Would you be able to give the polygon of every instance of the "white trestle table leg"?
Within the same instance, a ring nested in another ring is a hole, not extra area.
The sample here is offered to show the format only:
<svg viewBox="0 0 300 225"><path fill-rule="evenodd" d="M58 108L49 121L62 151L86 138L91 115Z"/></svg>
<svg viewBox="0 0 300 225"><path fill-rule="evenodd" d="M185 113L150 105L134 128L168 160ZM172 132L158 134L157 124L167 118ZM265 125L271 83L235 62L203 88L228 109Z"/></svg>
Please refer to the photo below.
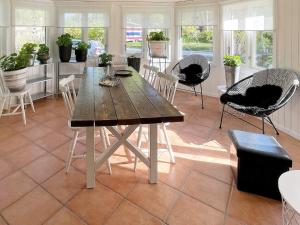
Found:
<svg viewBox="0 0 300 225"><path fill-rule="evenodd" d="M87 175L86 180L87 178L86 184L87 182L87 188L94 188L95 186L95 149L94 130L94 126L90 127L87 127L86 130L86 149L87 159L86 157L87 163Z"/></svg>
<svg viewBox="0 0 300 225"><path fill-rule="evenodd" d="M157 183L157 145L157 124L150 124L150 133L149 137L150 141L150 150L149 148L150 154L150 161L149 178L149 182L152 184Z"/></svg>

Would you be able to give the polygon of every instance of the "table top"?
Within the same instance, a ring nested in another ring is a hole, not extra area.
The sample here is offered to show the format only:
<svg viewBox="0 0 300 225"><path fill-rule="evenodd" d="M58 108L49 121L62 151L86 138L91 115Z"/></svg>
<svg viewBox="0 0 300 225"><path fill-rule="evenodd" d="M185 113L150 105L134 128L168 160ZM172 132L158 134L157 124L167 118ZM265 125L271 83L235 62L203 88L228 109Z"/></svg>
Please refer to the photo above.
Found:
<svg viewBox="0 0 300 225"><path fill-rule="evenodd" d="M300 214L300 170L293 170L282 174L279 178L278 184L279 190L282 196L289 205L292 206L295 211Z"/></svg>
<svg viewBox="0 0 300 225"><path fill-rule="evenodd" d="M143 124L169 122L180 122L184 121L184 116L170 103L164 98L143 78L132 68L129 69L133 71L132 76L128 77L120 77L120 84L116 87L107 87L99 85L99 82L105 75L104 69L99 67L88 67L85 70L80 86L71 122L72 127L104 126Z"/></svg>

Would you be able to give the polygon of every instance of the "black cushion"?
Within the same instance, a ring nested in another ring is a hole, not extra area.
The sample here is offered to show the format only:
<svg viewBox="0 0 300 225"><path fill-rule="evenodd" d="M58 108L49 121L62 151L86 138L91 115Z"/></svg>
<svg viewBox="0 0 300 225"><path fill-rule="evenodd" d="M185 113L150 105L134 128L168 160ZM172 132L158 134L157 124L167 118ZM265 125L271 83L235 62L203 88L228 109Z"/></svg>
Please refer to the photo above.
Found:
<svg viewBox="0 0 300 225"><path fill-rule="evenodd" d="M237 153L237 157L241 157L256 158L260 157L265 159L276 160L280 161L280 162L285 164L290 167L292 166L292 161L289 155L275 139L274 137L267 135L247 132L243 131L235 130L230 130L229 135L233 143L236 148Z"/></svg>
<svg viewBox="0 0 300 225"><path fill-rule="evenodd" d="M264 86L251 87L246 90L245 95L238 94L236 95L223 94L220 99L223 104L225 104L229 102L244 106L256 106L262 108L266 108L266 109L270 106L276 104L282 93L282 88L278 86L272 85L262 85Z"/></svg>
<svg viewBox="0 0 300 225"><path fill-rule="evenodd" d="M202 69L201 65L197 64L190 64L190 65L182 69L180 67L180 73L185 75L185 81L188 82L192 82L196 80L199 80L199 74L201 74L203 70Z"/></svg>

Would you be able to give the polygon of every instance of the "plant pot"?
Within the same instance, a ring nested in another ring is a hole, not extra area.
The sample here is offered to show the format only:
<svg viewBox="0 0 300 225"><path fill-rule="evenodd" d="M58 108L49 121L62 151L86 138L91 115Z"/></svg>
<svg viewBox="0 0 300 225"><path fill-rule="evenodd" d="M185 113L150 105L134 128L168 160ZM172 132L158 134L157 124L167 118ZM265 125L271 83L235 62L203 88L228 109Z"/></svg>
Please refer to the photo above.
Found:
<svg viewBox="0 0 300 225"><path fill-rule="evenodd" d="M150 53L151 57L166 57L167 55L167 49L168 41L149 41L149 43Z"/></svg>
<svg viewBox="0 0 300 225"><path fill-rule="evenodd" d="M39 54L38 53L37 60L39 60L41 64L47 64L47 60L48 61L50 57L49 58L49 54Z"/></svg>
<svg viewBox="0 0 300 225"><path fill-rule="evenodd" d="M98 67L107 67L109 65L107 64L100 63L99 62Z"/></svg>
<svg viewBox="0 0 300 225"><path fill-rule="evenodd" d="M59 46L59 55L61 62L69 62L71 57L72 49L72 44L70 44L70 45L66 47L64 46Z"/></svg>
<svg viewBox="0 0 300 225"><path fill-rule="evenodd" d="M133 67L138 73L140 70L140 66L141 58L135 57L128 57L127 60L128 66L129 66Z"/></svg>
<svg viewBox="0 0 300 225"><path fill-rule="evenodd" d="M225 66L224 65L225 69L226 86L228 88L232 86L235 83L239 81L240 67L240 66L237 67Z"/></svg>
<svg viewBox="0 0 300 225"><path fill-rule="evenodd" d="M85 62L87 59L87 53L88 53L87 49L82 49L80 50L75 50L76 60L78 62Z"/></svg>
<svg viewBox="0 0 300 225"><path fill-rule="evenodd" d="M27 68L23 68L25 69L22 69L14 71L4 71L3 74L4 80L7 87L11 92L15 92L22 91L26 86L26 82Z"/></svg>

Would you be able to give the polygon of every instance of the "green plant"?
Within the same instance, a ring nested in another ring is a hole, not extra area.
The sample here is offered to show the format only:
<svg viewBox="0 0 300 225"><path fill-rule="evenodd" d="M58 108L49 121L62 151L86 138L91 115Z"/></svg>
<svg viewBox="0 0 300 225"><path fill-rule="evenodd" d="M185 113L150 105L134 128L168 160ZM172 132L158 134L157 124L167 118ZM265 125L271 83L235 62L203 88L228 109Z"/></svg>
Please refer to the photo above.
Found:
<svg viewBox="0 0 300 225"><path fill-rule="evenodd" d="M100 60L101 64L106 65L110 64L112 61L112 59L113 55L107 53L103 53L99 55Z"/></svg>
<svg viewBox="0 0 300 225"><path fill-rule="evenodd" d="M36 49L37 45L38 44L30 43L25 43L21 48L19 52L20 55L24 55L25 54L29 55L33 54Z"/></svg>
<svg viewBox="0 0 300 225"><path fill-rule="evenodd" d="M40 44L39 47L37 54L40 55L49 54L49 47L45 44Z"/></svg>
<svg viewBox="0 0 300 225"><path fill-rule="evenodd" d="M71 44L72 44L72 36L70 34L66 33L58 37L56 42L58 46L62 46L67 47Z"/></svg>
<svg viewBox="0 0 300 225"><path fill-rule="evenodd" d="M30 55L28 54L18 54L14 53L8 56L4 56L0 58L0 68L4 71L14 71L26 68L28 64L29 58L30 60Z"/></svg>
<svg viewBox="0 0 300 225"><path fill-rule="evenodd" d="M85 50L90 48L91 47L90 44L88 44L84 42L79 42L76 47L75 49L78 50Z"/></svg>
<svg viewBox="0 0 300 225"><path fill-rule="evenodd" d="M241 57L238 55L235 56L227 55L225 57L224 55L224 60L223 62L225 66L237 67L241 65L242 64Z"/></svg>
<svg viewBox="0 0 300 225"><path fill-rule="evenodd" d="M150 32L149 36L148 37L148 41L169 41L169 38L166 36L165 35L163 31L159 31L161 32Z"/></svg>

